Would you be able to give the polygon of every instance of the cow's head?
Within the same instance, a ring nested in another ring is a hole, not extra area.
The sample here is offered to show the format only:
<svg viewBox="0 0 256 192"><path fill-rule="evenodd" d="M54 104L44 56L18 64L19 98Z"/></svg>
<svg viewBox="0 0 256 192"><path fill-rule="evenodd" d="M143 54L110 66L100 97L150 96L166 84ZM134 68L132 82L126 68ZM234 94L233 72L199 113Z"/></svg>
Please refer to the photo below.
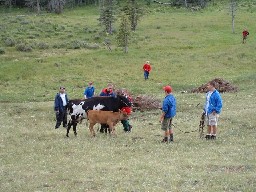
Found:
<svg viewBox="0 0 256 192"><path fill-rule="evenodd" d="M132 107L132 103L131 102L128 98L128 97L120 95L117 95L118 102L119 106L119 110L120 109L124 107Z"/></svg>

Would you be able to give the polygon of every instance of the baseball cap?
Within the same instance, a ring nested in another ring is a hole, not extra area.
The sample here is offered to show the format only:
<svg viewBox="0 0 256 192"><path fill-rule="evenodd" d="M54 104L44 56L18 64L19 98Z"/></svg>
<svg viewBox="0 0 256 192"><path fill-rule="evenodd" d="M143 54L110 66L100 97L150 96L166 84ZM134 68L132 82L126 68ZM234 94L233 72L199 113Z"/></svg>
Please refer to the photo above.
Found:
<svg viewBox="0 0 256 192"><path fill-rule="evenodd" d="M163 90L167 92L167 93L171 93L172 91L172 90L171 86L167 85L168 86L163 87Z"/></svg>

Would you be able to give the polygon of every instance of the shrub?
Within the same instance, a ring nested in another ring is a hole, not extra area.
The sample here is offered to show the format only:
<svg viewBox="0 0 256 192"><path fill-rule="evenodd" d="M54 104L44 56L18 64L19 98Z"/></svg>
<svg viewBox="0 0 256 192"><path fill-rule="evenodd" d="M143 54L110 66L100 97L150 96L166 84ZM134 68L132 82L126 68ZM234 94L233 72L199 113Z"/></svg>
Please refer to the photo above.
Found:
<svg viewBox="0 0 256 192"><path fill-rule="evenodd" d="M72 49L80 49L81 45L80 41L76 40L75 40L71 42L70 47Z"/></svg>
<svg viewBox="0 0 256 192"><path fill-rule="evenodd" d="M23 52L31 52L32 50L32 46L22 43L20 45L19 43L16 47L17 50Z"/></svg>
<svg viewBox="0 0 256 192"><path fill-rule="evenodd" d="M8 39L5 39L5 45L9 47L11 47L15 46L16 43L14 39L10 38L6 38Z"/></svg>
<svg viewBox="0 0 256 192"><path fill-rule="evenodd" d="M87 44L87 46L83 48L92 49L98 49L100 46L98 44L94 43L94 44L89 45L91 44Z"/></svg>
<svg viewBox="0 0 256 192"><path fill-rule="evenodd" d="M5 50L4 49L0 47L0 54L5 54Z"/></svg>
<svg viewBox="0 0 256 192"><path fill-rule="evenodd" d="M49 45L43 42L39 42L41 43L38 43L38 48L41 49L48 49L49 47Z"/></svg>

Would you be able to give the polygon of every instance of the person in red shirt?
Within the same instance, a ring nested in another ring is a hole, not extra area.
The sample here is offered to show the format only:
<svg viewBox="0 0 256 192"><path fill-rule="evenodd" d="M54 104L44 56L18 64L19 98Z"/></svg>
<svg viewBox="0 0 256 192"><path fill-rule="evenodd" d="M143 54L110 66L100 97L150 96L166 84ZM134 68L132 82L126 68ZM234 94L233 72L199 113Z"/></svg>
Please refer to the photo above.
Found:
<svg viewBox="0 0 256 192"><path fill-rule="evenodd" d="M249 33L247 29L244 29L242 33L243 35L243 43L246 43L247 35L248 37Z"/></svg>
<svg viewBox="0 0 256 192"><path fill-rule="evenodd" d="M145 61L147 62L143 65L144 75L145 80L147 80L149 76L149 74L151 70L151 66L149 62L150 61Z"/></svg>

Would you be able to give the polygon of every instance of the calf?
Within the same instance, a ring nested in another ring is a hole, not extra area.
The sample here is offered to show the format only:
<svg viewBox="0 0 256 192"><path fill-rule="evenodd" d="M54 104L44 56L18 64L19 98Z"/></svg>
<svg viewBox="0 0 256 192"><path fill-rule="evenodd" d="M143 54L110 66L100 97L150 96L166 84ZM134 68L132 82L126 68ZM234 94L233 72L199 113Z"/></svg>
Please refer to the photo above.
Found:
<svg viewBox="0 0 256 192"><path fill-rule="evenodd" d="M125 107L131 107L131 103L129 99L124 96L118 95L115 97L94 97L87 99L81 99L83 100L78 99L70 100L67 105L67 111L71 118L70 119L68 125L66 136L69 137L69 131L73 125L73 130L75 135L77 135L76 131L76 127L79 122L81 122L82 119L86 118L86 114L88 110L95 110L112 111L117 112L121 109ZM107 125L102 126L106 128Z"/></svg>
<svg viewBox="0 0 256 192"><path fill-rule="evenodd" d="M115 130L114 126L121 120L124 120L128 118L128 117L127 113L120 110L119 111L119 112L108 111L94 110L89 110L87 116L88 119L90 124L89 127L90 131L93 137L94 135L95 137L95 132L93 128L93 126L97 123L106 124L109 126L110 130L113 135L115 134Z"/></svg>

